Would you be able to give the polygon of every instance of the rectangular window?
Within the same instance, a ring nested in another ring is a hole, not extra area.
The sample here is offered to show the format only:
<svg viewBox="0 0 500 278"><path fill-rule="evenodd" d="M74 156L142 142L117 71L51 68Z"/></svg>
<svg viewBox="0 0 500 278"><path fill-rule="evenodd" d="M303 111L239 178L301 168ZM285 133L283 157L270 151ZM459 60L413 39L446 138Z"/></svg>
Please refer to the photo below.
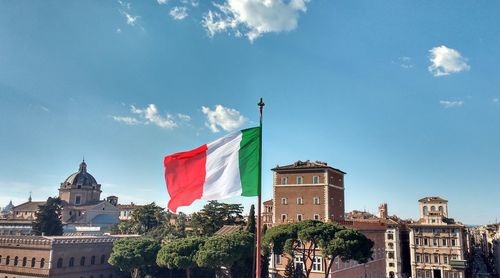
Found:
<svg viewBox="0 0 500 278"><path fill-rule="evenodd" d="M321 272L322 270L322 257L318 256L313 259L312 271L316 271Z"/></svg>
<svg viewBox="0 0 500 278"><path fill-rule="evenodd" d="M426 263L430 263L430 256L426 254L425 256L424 254L424 262Z"/></svg>
<svg viewBox="0 0 500 278"><path fill-rule="evenodd" d="M303 184L303 177L301 176L297 176L296 181L297 184Z"/></svg>
<svg viewBox="0 0 500 278"><path fill-rule="evenodd" d="M390 259L394 259L394 252L388 252L388 258Z"/></svg>
<svg viewBox="0 0 500 278"><path fill-rule="evenodd" d="M281 204L283 205L287 205L287 198L281 198Z"/></svg>
<svg viewBox="0 0 500 278"><path fill-rule="evenodd" d="M299 205L303 205L303 198L302 197L298 197L297 200L297 204Z"/></svg>
<svg viewBox="0 0 500 278"><path fill-rule="evenodd" d="M448 260L448 255L444 255L443 258L444 264L448 264L449 263Z"/></svg>
<svg viewBox="0 0 500 278"><path fill-rule="evenodd" d="M76 196L75 200L75 204L78 205L79 205L81 201L81 197L80 196Z"/></svg>
<svg viewBox="0 0 500 278"><path fill-rule="evenodd" d="M313 184L319 184L320 183L319 180L320 180L319 176L313 176Z"/></svg>
<svg viewBox="0 0 500 278"><path fill-rule="evenodd" d="M433 239L433 246L438 246L438 239Z"/></svg>
<svg viewBox="0 0 500 278"><path fill-rule="evenodd" d="M318 205L320 205L320 197L314 197L313 200L313 204Z"/></svg>
<svg viewBox="0 0 500 278"><path fill-rule="evenodd" d="M318 220L319 222L320 218L320 215L318 214L314 214L314 215L313 219L316 220Z"/></svg>
<svg viewBox="0 0 500 278"><path fill-rule="evenodd" d="M282 177L281 179L281 183L282 185L286 185L288 181L288 178L286 177Z"/></svg>
<svg viewBox="0 0 500 278"><path fill-rule="evenodd" d="M446 239L442 239L442 246L447 246L447 240Z"/></svg>
<svg viewBox="0 0 500 278"><path fill-rule="evenodd" d="M456 239L452 239L451 242L451 246L456 246Z"/></svg>
<svg viewBox="0 0 500 278"><path fill-rule="evenodd" d="M297 214L297 221L302 221L303 219L303 215L301 214Z"/></svg>
<svg viewBox="0 0 500 278"><path fill-rule="evenodd" d="M438 264L439 262L439 255L435 254L434 257L434 263Z"/></svg>
<svg viewBox="0 0 500 278"><path fill-rule="evenodd" d="M303 258L300 256L296 256L294 259L295 263L295 267L298 268L302 269L302 270L304 269L303 264L304 264L303 262Z"/></svg>
<svg viewBox="0 0 500 278"><path fill-rule="evenodd" d="M388 233L390 234L387 234L387 239L389 240L393 240L394 239L394 235L392 233Z"/></svg>
<svg viewBox="0 0 500 278"><path fill-rule="evenodd" d="M416 257L416 262L419 263L421 262L421 258L420 255L417 254Z"/></svg>
<svg viewBox="0 0 500 278"><path fill-rule="evenodd" d="M415 238L415 245L419 246L418 245L420 244L420 242L419 238Z"/></svg>
<svg viewBox="0 0 500 278"><path fill-rule="evenodd" d="M281 214L281 217L282 223L286 222L287 218L287 214Z"/></svg>
<svg viewBox="0 0 500 278"><path fill-rule="evenodd" d="M278 255L275 255L275 260L276 264L277 264L281 265L282 263L282 258L280 254L276 254Z"/></svg>
<svg viewBox="0 0 500 278"><path fill-rule="evenodd" d="M425 238L423 239L424 243L423 245L426 246L428 246L428 240L429 239Z"/></svg>

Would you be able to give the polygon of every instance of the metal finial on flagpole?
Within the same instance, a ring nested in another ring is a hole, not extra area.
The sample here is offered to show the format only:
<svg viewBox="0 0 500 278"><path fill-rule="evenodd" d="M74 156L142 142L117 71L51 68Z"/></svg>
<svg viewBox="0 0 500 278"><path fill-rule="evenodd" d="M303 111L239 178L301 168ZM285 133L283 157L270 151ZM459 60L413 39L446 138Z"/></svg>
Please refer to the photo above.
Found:
<svg viewBox="0 0 500 278"><path fill-rule="evenodd" d="M256 254L255 258L256 266L256 270L255 272L256 278L261 278L261 233L262 229L261 216L261 198L262 168L262 121L263 107L266 105L261 97L258 104L259 108L260 116L260 135L259 166L259 180L257 204L257 220L256 243Z"/></svg>

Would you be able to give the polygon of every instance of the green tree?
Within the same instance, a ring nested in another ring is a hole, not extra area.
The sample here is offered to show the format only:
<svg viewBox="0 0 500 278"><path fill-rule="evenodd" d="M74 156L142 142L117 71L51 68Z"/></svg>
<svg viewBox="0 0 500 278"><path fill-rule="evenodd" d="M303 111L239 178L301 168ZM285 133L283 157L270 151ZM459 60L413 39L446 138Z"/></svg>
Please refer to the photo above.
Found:
<svg viewBox="0 0 500 278"><path fill-rule="evenodd" d="M191 226L193 231L196 235L205 236L211 236L217 231L225 225L242 225L244 222L242 214L243 208L240 204L230 204L220 203L216 201L211 201L205 205L203 209L198 212L192 214L191 221Z"/></svg>
<svg viewBox="0 0 500 278"><path fill-rule="evenodd" d="M321 242L321 247L323 252L325 263L327 263L327 268L325 272L325 278L329 278L328 274L331 270L334 260L338 257L343 261L355 260L359 263L367 263L372 257L374 242L369 239L359 231L351 229L344 229L335 233L335 236L328 241Z"/></svg>
<svg viewBox="0 0 500 278"><path fill-rule="evenodd" d="M186 238L176 239L166 243L160 250L157 256L156 263L157 261L158 266L167 268L172 269L182 269L186 271L186 276L189 278L191 277L191 270L197 267L196 258L196 254L205 241L205 238L197 237Z"/></svg>
<svg viewBox="0 0 500 278"><path fill-rule="evenodd" d="M166 214L164 210L153 202L151 203L135 209L132 212L131 219L128 221L130 226L133 233L144 234L148 232L154 228L159 226L163 224L166 220Z"/></svg>
<svg viewBox="0 0 500 278"><path fill-rule="evenodd" d="M35 213L36 219L33 223L32 228L35 235L57 236L63 234L63 228L61 220L61 209L62 211L61 201L59 197L55 198L49 197L44 205L40 205L38 211Z"/></svg>
<svg viewBox="0 0 500 278"><path fill-rule="evenodd" d="M252 257L254 245L254 236L247 232L243 231L219 236L213 236L207 239L196 255L196 262L201 267L208 267L215 268L217 272L221 273L221 267L224 267L234 274L237 270L241 270L242 265L246 264L247 268ZM236 273L238 277L243 277L252 276L250 271Z"/></svg>
<svg viewBox="0 0 500 278"><path fill-rule="evenodd" d="M371 256L372 252L373 242L365 237L361 232L352 229L348 229L335 223L327 223L311 220L304 221L285 224L273 227L269 229L263 239L264 245L272 248L274 254L281 254L286 253L290 255L292 262L295 256L301 256L304 263L302 265L305 276L309 278L312 268L312 262L320 249L324 260L328 259L325 277L327 277L331 269L334 259L338 257L345 261L350 260L355 260L361 263L366 262Z"/></svg>
<svg viewBox="0 0 500 278"><path fill-rule="evenodd" d="M140 278L147 274L152 268L156 267L156 258L160 247L159 243L152 239L144 238L124 238L114 242L112 252L108 262L112 265L117 267L122 271L130 273L133 278Z"/></svg>
<svg viewBox="0 0 500 278"><path fill-rule="evenodd" d="M250 208L250 210L247 222L246 230L251 233L254 234L255 234L256 230L256 223L255 210L255 206L252 204Z"/></svg>

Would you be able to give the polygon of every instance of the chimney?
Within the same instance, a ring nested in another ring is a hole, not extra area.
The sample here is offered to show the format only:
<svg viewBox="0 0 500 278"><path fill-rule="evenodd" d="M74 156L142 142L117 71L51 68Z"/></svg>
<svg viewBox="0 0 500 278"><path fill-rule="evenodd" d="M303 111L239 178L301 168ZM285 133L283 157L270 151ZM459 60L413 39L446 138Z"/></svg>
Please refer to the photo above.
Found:
<svg viewBox="0 0 500 278"><path fill-rule="evenodd" d="M386 219L388 218L388 212L387 203L383 203L378 207L379 213L379 218Z"/></svg>

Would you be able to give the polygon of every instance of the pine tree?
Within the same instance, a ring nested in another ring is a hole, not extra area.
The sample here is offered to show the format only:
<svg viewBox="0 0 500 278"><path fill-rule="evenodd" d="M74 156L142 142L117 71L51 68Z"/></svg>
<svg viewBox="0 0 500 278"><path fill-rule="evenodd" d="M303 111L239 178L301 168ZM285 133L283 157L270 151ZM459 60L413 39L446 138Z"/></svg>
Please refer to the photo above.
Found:
<svg viewBox="0 0 500 278"><path fill-rule="evenodd" d="M252 204L251 206L246 229L247 231L253 234L255 234L256 230L256 225L255 210L255 206Z"/></svg>
<svg viewBox="0 0 500 278"><path fill-rule="evenodd" d="M55 198L49 197L46 203L39 206L39 210L36 212L36 219L33 223L33 233L36 235L55 236L63 234L63 228L61 220L61 210L62 210L60 198Z"/></svg>

